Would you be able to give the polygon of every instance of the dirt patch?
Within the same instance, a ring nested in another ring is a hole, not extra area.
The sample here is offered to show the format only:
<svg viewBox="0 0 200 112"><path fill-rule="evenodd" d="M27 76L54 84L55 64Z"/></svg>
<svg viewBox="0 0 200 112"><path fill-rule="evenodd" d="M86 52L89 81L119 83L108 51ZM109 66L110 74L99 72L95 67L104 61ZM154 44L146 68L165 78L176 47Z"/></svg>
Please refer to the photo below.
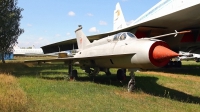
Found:
<svg viewBox="0 0 200 112"><path fill-rule="evenodd" d="M134 92L131 92L131 93L127 91L115 91L115 94L121 96L119 97L128 98L126 99L135 98L133 99L138 98L138 99L143 98L149 96L148 94L141 92L136 92L138 91Z"/></svg>

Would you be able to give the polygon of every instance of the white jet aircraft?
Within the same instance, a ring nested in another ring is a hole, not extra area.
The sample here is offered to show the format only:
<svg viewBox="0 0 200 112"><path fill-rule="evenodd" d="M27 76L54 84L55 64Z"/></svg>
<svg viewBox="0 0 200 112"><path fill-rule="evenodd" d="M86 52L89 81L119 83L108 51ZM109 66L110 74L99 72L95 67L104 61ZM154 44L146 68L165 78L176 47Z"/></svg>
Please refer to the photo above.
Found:
<svg viewBox="0 0 200 112"><path fill-rule="evenodd" d="M182 61L183 60L195 60L196 62L200 62L200 54L193 53L180 51L179 54L179 55L183 55L178 57L177 58Z"/></svg>
<svg viewBox="0 0 200 112"><path fill-rule="evenodd" d="M15 49L13 50L14 52L13 51L14 56L49 56L64 57L72 57L74 54L75 53L77 52L77 49L63 51L50 53L44 54L42 49L40 48L36 48L32 47L28 48L21 48L17 46L13 48Z"/></svg>
<svg viewBox="0 0 200 112"><path fill-rule="evenodd" d="M28 48L24 48L24 49L17 46L15 46L14 49L13 53L15 57L16 56L36 56L43 55L44 54L42 49L40 48L33 48L35 47Z"/></svg>
<svg viewBox="0 0 200 112"><path fill-rule="evenodd" d="M153 69L165 66L169 61L169 60L180 55L169 49L168 44L163 41L156 39L158 38L170 35L175 35L179 33L185 33L183 32L177 32L163 35L150 38L143 38L139 39L133 34L129 32L123 32L110 36L94 41L91 43L82 31L82 27L81 26L75 31L77 40L78 47L79 51L72 57L66 57L51 59L34 60L26 61L24 62L38 62L59 61L64 62L69 64L69 73L70 77L77 78L77 70L74 70L72 67L75 62L79 62L80 68L90 75L95 75L99 73L99 71L104 71L107 75L111 74L108 68L118 68L117 75L118 80L124 80L126 68L130 71L131 78L128 84L128 91L133 91L135 83L134 71L140 69Z"/></svg>
<svg viewBox="0 0 200 112"><path fill-rule="evenodd" d="M200 15L199 17L200 9L200 0L160 0L160 1L147 11L132 22L132 24L128 25L127 24L124 18L123 13L119 4L119 3L116 4L116 8L114 10L114 17L113 22L114 24L113 29L114 31L109 32L100 34L87 36L90 41L102 39L102 38L122 32L130 32L134 34L137 38L150 37L156 36L157 35L161 35L172 32L176 29L177 31L190 30L192 32L180 35L179 35L175 38L164 37L164 38L160 39L164 41L170 46L170 48L177 52L182 51L187 48L190 47L192 51L200 51L200 24L198 24L200 20ZM78 49L76 42L76 41L75 37L74 39L66 40L41 47L44 51L44 53L57 52L59 51L58 47L63 50L72 50L72 45L76 46L73 48ZM130 10L130 14L134 14L135 11ZM181 62L179 61L177 66L181 67ZM198 52L190 52L193 53L199 54Z"/></svg>

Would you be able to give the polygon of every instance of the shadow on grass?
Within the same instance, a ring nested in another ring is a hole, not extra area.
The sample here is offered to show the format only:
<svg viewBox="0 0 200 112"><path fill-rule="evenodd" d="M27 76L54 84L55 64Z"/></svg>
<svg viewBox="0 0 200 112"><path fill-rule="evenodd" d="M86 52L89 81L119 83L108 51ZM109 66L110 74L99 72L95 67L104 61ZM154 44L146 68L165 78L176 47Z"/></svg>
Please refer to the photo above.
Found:
<svg viewBox="0 0 200 112"><path fill-rule="evenodd" d="M157 83L158 78L157 77L141 76L136 76L136 90L140 90L148 94L160 97L168 98L174 100L182 102L191 103L196 103L200 104L200 97L193 96L183 92L169 88L163 86L158 84ZM128 82L130 78L130 76L129 75L123 83L123 84L118 81L115 76L116 75L111 75L113 76L109 76L106 80L106 77L104 76L98 77L94 79L95 84L96 83L105 84L109 85L108 84L116 86L120 86L119 87L123 85L123 86L127 86Z"/></svg>
<svg viewBox="0 0 200 112"><path fill-rule="evenodd" d="M0 73L12 74L13 75L16 77L26 76L27 77L38 77L41 73L42 75L42 71L44 70L48 70L52 72L48 72L52 74L57 74L58 72L51 73L55 70L64 69L68 68L67 67L67 65L55 64L46 64L40 65L34 64L36 65L31 65L31 67L30 67L27 65L23 63L8 63L4 64L0 63Z"/></svg>
<svg viewBox="0 0 200 112"><path fill-rule="evenodd" d="M193 96L183 92L169 88L163 86L156 83L158 79L157 77L143 76L136 76L136 90L143 91L145 93L155 96L166 98L178 101L188 103L200 104L200 97ZM128 86L127 85L127 84L130 78L130 76L127 76L126 80L122 83L120 83L117 79L115 75L106 76L104 75L99 75L101 76L91 77L80 77L79 76L78 81L84 82L89 81L100 84L109 85L120 87ZM55 78L56 80L58 79L56 78Z"/></svg>
<svg viewBox="0 0 200 112"><path fill-rule="evenodd" d="M152 71L159 72L170 73L174 74L187 75L200 76L199 72L200 70L200 65L184 65L180 68L162 68L153 70L149 70Z"/></svg>
<svg viewBox="0 0 200 112"><path fill-rule="evenodd" d="M182 102L191 103L196 103L200 104L200 98L198 97L193 96L180 91L168 88L158 84L155 82L159 79L155 77L145 76L136 76L136 90L140 90L148 94L165 98L167 98L178 101ZM67 72L67 65L55 64L46 64L41 66L37 65L35 66L29 67L23 64L10 64L4 65L0 64L0 72L8 72L17 77L25 76L28 77L38 77L43 78L49 80L64 80L64 77L57 76L51 77L47 75L52 75L51 71L49 74L43 72L46 76L40 76L40 73L44 70L49 70L66 69ZM105 76L107 75L99 75L95 77L91 77L83 76L85 74L78 74L83 77L78 77L78 81L80 81L84 82L88 81L100 84L117 86L118 87L124 87L125 84L126 86L130 78L130 76L125 79L127 80L122 83L120 83L117 79L115 75ZM191 75L199 75L197 71L200 71L197 69L198 70L193 70L194 68L198 66L185 66L182 68L171 68L169 69L165 68L157 70L159 72L165 72L172 73L183 74L187 71ZM54 74L58 75L59 71L52 74ZM62 73L65 74L65 72Z"/></svg>
<svg viewBox="0 0 200 112"><path fill-rule="evenodd" d="M137 76L136 79L136 88L143 91L144 92L148 94L154 95L155 96L167 98L178 101L182 102L191 103L196 103L200 104L200 97L193 96L180 91L165 87L156 83L158 79L159 78L147 76L143 77L145 76Z"/></svg>
<svg viewBox="0 0 200 112"><path fill-rule="evenodd" d="M126 83L127 84L125 80L125 82L121 82L118 80L117 79L116 75L110 75L108 76L104 74L102 75L98 75L94 77L84 76L86 77L78 77L78 79L76 80L83 82L89 82L87 81L93 82L98 84L111 85L119 87L123 87Z"/></svg>

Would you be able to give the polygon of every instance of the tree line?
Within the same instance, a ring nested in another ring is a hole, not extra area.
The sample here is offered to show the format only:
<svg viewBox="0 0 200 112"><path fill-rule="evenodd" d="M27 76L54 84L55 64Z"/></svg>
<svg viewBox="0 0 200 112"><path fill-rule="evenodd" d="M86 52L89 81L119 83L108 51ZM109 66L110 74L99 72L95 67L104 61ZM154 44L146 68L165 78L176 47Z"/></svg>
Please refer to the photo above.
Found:
<svg viewBox="0 0 200 112"><path fill-rule="evenodd" d="M20 27L20 21L22 18L21 12L23 11L23 8L21 8L17 6L18 0L0 0L0 55L3 63L5 63L4 56L6 53L10 53L13 52L13 47L18 43L17 41L18 37L25 31L21 28Z"/></svg>

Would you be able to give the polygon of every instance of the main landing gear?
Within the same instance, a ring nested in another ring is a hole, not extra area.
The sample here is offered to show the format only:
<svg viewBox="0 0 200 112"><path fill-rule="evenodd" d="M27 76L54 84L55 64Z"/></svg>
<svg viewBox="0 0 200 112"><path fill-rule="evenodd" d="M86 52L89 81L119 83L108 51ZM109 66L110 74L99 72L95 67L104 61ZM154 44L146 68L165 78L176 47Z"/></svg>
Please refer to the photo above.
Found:
<svg viewBox="0 0 200 112"><path fill-rule="evenodd" d="M133 92L135 89L135 73L134 75L135 70L130 70L129 69L131 78L130 81L128 83L128 92ZM78 76L77 70L75 70L74 71L72 62L69 62L68 65L68 71L70 79L71 80L75 80L79 77ZM126 78L126 69L118 69L117 72L117 79L120 81L124 81ZM88 69L84 70L88 73L90 73L89 75L95 76L95 75L99 73L99 69L97 68L92 69L94 70ZM107 75L111 75L111 71L110 73L109 69L105 69L104 71L106 74Z"/></svg>
<svg viewBox="0 0 200 112"><path fill-rule="evenodd" d="M73 69L73 65L71 61L68 63L68 71L69 79L72 80L76 80L78 78L78 74L77 70L75 70Z"/></svg>
<svg viewBox="0 0 200 112"><path fill-rule="evenodd" d="M165 67L168 68L174 67L175 68L180 68L182 65L181 61L171 61L171 59Z"/></svg>
<svg viewBox="0 0 200 112"><path fill-rule="evenodd" d="M126 69L118 69L117 72L117 79L120 81L124 81L126 77Z"/></svg>
<svg viewBox="0 0 200 112"><path fill-rule="evenodd" d="M78 76L77 70L72 70L72 79L75 80L79 77Z"/></svg>
<svg viewBox="0 0 200 112"><path fill-rule="evenodd" d="M131 78L129 82L128 83L128 92L133 92L135 89L135 77L134 70L131 70L130 73ZM126 69L118 69L117 72L117 79L120 81L124 81L126 77Z"/></svg>
<svg viewBox="0 0 200 112"><path fill-rule="evenodd" d="M107 69L103 70L108 77L109 75L110 77L111 73L109 68L105 68Z"/></svg>

